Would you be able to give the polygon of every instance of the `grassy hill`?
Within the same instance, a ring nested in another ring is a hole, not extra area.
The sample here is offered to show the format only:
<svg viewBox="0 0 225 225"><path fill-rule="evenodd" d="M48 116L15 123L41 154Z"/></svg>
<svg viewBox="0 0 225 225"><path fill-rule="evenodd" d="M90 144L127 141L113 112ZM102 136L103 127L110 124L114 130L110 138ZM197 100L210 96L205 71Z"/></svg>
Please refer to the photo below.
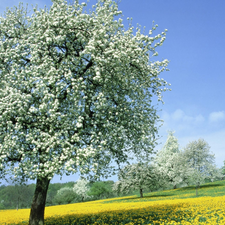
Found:
<svg viewBox="0 0 225 225"><path fill-rule="evenodd" d="M45 225L62 224L81 224L85 225L90 224L130 224L128 225L141 224L195 224L225 224L225 181L217 181L212 183L207 183L201 186L198 191L198 196L196 197L195 187L193 186L176 189L148 193L144 194L144 198L135 195L117 198L107 199L89 202L79 203L64 205L46 207L45 216ZM27 222L29 215L29 209L24 209L20 210L8 210L0 211L0 224L28 224Z"/></svg>
<svg viewBox="0 0 225 225"><path fill-rule="evenodd" d="M178 199L191 198L195 198L210 196L212 197L225 196L225 180L221 181L218 181L214 182L206 183L200 186L198 190L198 196L196 197L196 190L195 186L184 187L175 189L160 191L148 193L144 194L144 199L143 197L142 201L149 201L170 200ZM127 197L127 199L125 200L118 200L120 199L116 198L113 200L109 201L105 200L105 202L128 202L131 200L132 202L139 201L140 201L139 195L137 192L137 196Z"/></svg>

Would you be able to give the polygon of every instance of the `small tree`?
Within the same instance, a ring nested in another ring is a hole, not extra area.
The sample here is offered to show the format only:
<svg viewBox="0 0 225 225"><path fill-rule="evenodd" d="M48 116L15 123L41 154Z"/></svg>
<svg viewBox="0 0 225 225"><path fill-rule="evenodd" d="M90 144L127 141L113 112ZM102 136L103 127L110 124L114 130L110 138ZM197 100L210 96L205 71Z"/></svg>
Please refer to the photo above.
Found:
<svg viewBox="0 0 225 225"><path fill-rule="evenodd" d="M221 172L223 176L222 179L224 179L225 175L225 159L224 162L223 160L224 164L221 168Z"/></svg>
<svg viewBox="0 0 225 225"><path fill-rule="evenodd" d="M118 192L124 192L128 193L131 189L138 190L139 190L140 194L140 197L143 198L143 193L145 189L152 189L152 190L160 187L161 182L162 178L159 173L153 165L148 165L148 163L144 163L140 162L139 163L130 165L127 166L122 169L118 176L119 177L119 181L118 181L114 184L113 189L114 190Z"/></svg>
<svg viewBox="0 0 225 225"><path fill-rule="evenodd" d="M163 182L164 182L164 186L169 186L167 185L172 184L174 189L178 186L177 185L188 180L188 179L191 174L192 170L186 162L183 154L180 152L177 138L174 136L172 131L169 131L168 134L167 140L162 149L157 154L154 160L154 163L158 170L162 173L164 177Z"/></svg>
<svg viewBox="0 0 225 225"><path fill-rule="evenodd" d="M99 198L104 195L107 199L112 193L112 184L111 182L99 181L94 183L93 183L89 191L88 190L88 195L91 196Z"/></svg>
<svg viewBox="0 0 225 225"><path fill-rule="evenodd" d="M90 197L89 195L88 197L88 192L90 188L89 189L88 184L89 182L87 180L83 179L79 179L75 185L74 184L73 190L81 199L82 202L86 199Z"/></svg>
<svg viewBox="0 0 225 225"><path fill-rule="evenodd" d="M68 204L75 200L74 199L78 198L78 196L73 190L73 188L68 187L64 187L59 190L58 190L56 195L53 200L53 202L60 205L61 204Z"/></svg>
<svg viewBox="0 0 225 225"><path fill-rule="evenodd" d="M217 169L214 162L215 158L214 154L213 154L209 152L210 148L209 144L203 139L199 139L198 141L193 141L188 144L184 149L184 151L183 151L186 163L193 169L193 173L190 177L190 182L194 183L196 187L196 197L198 194L198 189L202 183L204 183L206 178L213 180L218 177L222 177L222 176L221 172Z"/></svg>

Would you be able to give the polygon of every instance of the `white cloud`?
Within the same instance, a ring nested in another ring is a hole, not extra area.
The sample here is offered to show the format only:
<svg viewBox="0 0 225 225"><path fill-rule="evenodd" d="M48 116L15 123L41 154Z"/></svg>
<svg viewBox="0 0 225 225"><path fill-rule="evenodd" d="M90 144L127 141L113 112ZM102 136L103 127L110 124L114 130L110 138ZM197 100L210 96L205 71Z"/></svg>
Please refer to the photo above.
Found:
<svg viewBox="0 0 225 225"><path fill-rule="evenodd" d="M178 121L183 119L185 115L185 114L181 109L177 109L174 113L173 112L171 116L173 120Z"/></svg>
<svg viewBox="0 0 225 225"><path fill-rule="evenodd" d="M223 111L217 111L219 112L214 112L210 113L209 117L209 121L212 122L217 122L223 120L225 120L225 112Z"/></svg>
<svg viewBox="0 0 225 225"><path fill-rule="evenodd" d="M162 112L161 117L164 122L163 129L170 130L180 131L189 133L190 132L196 131L197 128L202 125L205 120L205 119L201 114L192 116L191 115L187 115L183 110L179 109L178 109L173 112L174 113L169 113L165 111Z"/></svg>
<svg viewBox="0 0 225 225"><path fill-rule="evenodd" d="M179 144L181 149L187 145L191 141L197 140L202 137L206 142L208 142L211 147L211 152L215 153L216 163L218 167L222 166L225 159L225 134L224 123L220 122L225 121L225 112L222 111L218 112L214 112L210 113L206 121L203 115L199 114L193 115L186 114L183 110L178 109L171 113L162 110L161 117L164 121L163 125L159 131L159 135L163 137L159 141L160 145L156 147L157 151L161 149L165 142L167 137L167 131L171 130L175 131L175 135L178 139ZM214 123L219 121L220 123Z"/></svg>
<svg viewBox="0 0 225 225"><path fill-rule="evenodd" d="M198 123L201 123L205 121L205 119L201 114L195 117L195 121Z"/></svg>
<svg viewBox="0 0 225 225"><path fill-rule="evenodd" d="M195 123L203 122L205 121L204 117L200 114L196 116L191 116L184 113L186 112L182 111L184 110L178 109L173 113L171 115L171 119L175 122L181 121L188 123L192 123L190 122ZM166 113L162 114L165 115L165 114ZM168 115L167 116L168 118Z"/></svg>

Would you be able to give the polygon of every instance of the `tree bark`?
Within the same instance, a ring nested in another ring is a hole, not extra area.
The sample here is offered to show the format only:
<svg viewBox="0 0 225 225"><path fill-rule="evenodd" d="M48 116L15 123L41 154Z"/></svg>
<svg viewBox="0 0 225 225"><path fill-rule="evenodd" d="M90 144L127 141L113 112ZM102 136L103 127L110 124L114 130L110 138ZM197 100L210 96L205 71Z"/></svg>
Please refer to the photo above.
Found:
<svg viewBox="0 0 225 225"><path fill-rule="evenodd" d="M143 191L144 190L140 189L140 197L143 198Z"/></svg>
<svg viewBox="0 0 225 225"><path fill-rule="evenodd" d="M196 186L196 196L198 196L198 188L200 187L200 183L198 182Z"/></svg>
<svg viewBox="0 0 225 225"><path fill-rule="evenodd" d="M200 187L199 182L196 186L196 196L198 196L198 188Z"/></svg>
<svg viewBox="0 0 225 225"><path fill-rule="evenodd" d="M37 178L36 186L32 204L31 208L29 221L29 225L44 225L44 214L47 192L50 181L47 177L43 178Z"/></svg>
<svg viewBox="0 0 225 225"><path fill-rule="evenodd" d="M17 203L17 210L18 212L19 204L19 198L18 196Z"/></svg>
<svg viewBox="0 0 225 225"><path fill-rule="evenodd" d="M173 189L176 189L176 185L174 185Z"/></svg>

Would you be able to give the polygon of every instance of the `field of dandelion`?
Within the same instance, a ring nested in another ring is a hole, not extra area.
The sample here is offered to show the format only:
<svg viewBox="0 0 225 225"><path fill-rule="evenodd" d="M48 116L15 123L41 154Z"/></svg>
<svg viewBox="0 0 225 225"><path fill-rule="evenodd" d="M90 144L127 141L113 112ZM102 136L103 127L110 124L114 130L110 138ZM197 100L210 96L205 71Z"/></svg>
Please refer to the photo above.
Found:
<svg viewBox="0 0 225 225"><path fill-rule="evenodd" d="M170 190L154 192L145 194L142 199L138 196L129 196L118 198L107 199L89 202L79 203L65 205L45 207L45 225L66 224L86 225L89 224L127 224L131 225L138 224L180 224L184 225L189 224L195 225L204 224L225 224L225 181L218 181L216 182L203 184L198 191L198 195L196 198L195 187L193 186ZM0 210L0 224L28 224L29 209L23 209L19 210Z"/></svg>

